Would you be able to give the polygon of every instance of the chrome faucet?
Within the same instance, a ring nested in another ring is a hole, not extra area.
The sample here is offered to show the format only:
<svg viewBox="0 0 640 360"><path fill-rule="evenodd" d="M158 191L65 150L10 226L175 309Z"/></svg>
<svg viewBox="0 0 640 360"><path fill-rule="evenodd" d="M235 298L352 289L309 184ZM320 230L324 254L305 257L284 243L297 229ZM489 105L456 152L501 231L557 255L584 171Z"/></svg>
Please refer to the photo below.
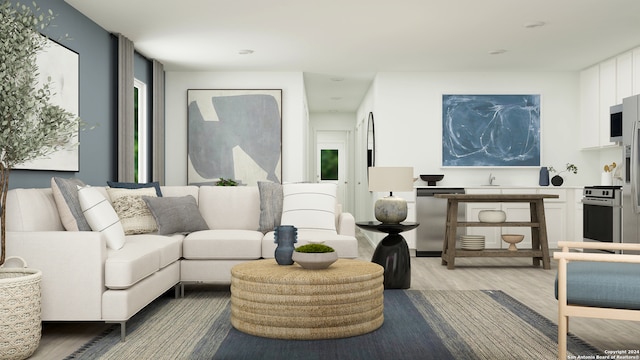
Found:
<svg viewBox="0 0 640 360"><path fill-rule="evenodd" d="M489 178L489 185L493 185L493 181L496 179L495 176L492 175L492 173L490 173Z"/></svg>

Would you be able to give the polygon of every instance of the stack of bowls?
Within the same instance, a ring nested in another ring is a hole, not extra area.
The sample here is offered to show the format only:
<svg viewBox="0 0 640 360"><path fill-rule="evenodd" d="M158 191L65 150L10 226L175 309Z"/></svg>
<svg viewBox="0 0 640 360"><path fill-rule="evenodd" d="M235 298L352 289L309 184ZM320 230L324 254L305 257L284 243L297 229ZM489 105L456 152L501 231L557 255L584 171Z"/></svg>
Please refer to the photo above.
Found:
<svg viewBox="0 0 640 360"><path fill-rule="evenodd" d="M461 235L460 238L461 245L461 249L466 250L483 250L485 247L485 235Z"/></svg>

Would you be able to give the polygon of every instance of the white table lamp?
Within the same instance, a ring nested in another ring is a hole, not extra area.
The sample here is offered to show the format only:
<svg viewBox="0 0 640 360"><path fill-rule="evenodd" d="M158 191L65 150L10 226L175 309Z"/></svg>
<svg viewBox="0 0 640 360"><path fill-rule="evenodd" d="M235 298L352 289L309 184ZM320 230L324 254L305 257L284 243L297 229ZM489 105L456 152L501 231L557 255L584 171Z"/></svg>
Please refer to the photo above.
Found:
<svg viewBox="0 0 640 360"><path fill-rule="evenodd" d="M390 192L389 196L377 200L374 208L375 218L382 223L393 224L397 224L405 220L407 216L408 209L406 200L396 196L393 196L393 192L404 192L413 190L413 167L369 167L369 191L376 192Z"/></svg>

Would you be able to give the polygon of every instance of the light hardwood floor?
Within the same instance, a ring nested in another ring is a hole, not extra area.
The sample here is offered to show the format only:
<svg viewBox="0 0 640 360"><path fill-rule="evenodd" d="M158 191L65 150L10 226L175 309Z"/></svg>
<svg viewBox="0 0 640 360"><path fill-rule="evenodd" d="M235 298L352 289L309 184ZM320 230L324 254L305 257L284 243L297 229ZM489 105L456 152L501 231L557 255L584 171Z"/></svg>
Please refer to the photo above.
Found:
<svg viewBox="0 0 640 360"><path fill-rule="evenodd" d="M412 271L411 289L426 290L470 290L474 289L501 290L553 321L557 324L557 302L554 296L554 282L558 263L552 260L552 269L533 268L531 259L521 258L466 258L456 259L456 269L448 271L439 258L412 257L411 261ZM603 350L640 350L640 322L574 318L570 322L570 331L589 343ZM102 332L109 326L102 323L46 323L43 328L43 336L39 348L31 359L62 359ZM361 260L370 260L373 253L373 247L359 235L359 251Z"/></svg>

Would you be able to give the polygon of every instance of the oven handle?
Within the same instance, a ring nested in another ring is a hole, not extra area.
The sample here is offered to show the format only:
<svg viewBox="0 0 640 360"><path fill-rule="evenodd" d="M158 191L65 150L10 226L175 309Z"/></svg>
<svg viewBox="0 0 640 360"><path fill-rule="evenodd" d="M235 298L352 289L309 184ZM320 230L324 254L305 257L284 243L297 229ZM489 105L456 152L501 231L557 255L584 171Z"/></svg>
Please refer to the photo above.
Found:
<svg viewBox="0 0 640 360"><path fill-rule="evenodd" d="M633 213L639 213L638 198L637 194L638 168L637 164L639 160L638 157L638 126L636 121L633 122L632 140L631 159L630 163L631 179L631 194Z"/></svg>

